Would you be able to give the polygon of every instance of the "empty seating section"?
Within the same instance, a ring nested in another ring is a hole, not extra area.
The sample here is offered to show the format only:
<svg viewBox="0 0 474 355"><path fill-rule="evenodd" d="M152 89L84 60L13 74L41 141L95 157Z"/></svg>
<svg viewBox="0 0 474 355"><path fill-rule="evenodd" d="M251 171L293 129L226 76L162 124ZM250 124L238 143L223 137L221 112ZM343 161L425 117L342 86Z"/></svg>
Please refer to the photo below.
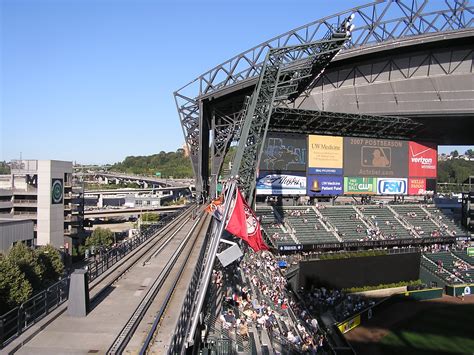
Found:
<svg viewBox="0 0 474 355"><path fill-rule="evenodd" d="M289 233L286 232L282 223L271 207L259 207L256 212L257 216L261 218L261 224L263 229L272 242L277 246L283 244L292 244L295 242Z"/></svg>
<svg viewBox="0 0 474 355"><path fill-rule="evenodd" d="M451 277L450 273L449 273L443 268L439 269L435 261L434 263L423 256L421 259L421 266L426 268L432 273L436 275L448 284L452 284L453 283Z"/></svg>
<svg viewBox="0 0 474 355"><path fill-rule="evenodd" d="M256 212L261 218L263 229L275 245L298 243L306 245L328 243L348 242L387 239L405 239L412 238L418 235L423 238L428 237L436 237L451 236L451 231L455 231L457 236L467 234L449 218L433 206L409 205L399 205L383 206L369 205L357 206L355 210L353 206L323 206L315 210L316 207L300 206L259 206ZM358 212L362 214L362 218Z"/></svg>
<svg viewBox="0 0 474 355"><path fill-rule="evenodd" d="M431 220L423 209L416 205L401 205L397 206L392 206L395 211L410 224L414 226L417 233L422 237L427 237L431 236L433 232L438 231L439 233L440 228Z"/></svg>
<svg viewBox="0 0 474 355"><path fill-rule="evenodd" d="M453 221L453 216L445 213L441 210L434 206L429 206L425 208L428 212L432 214L433 218L439 221L439 223L446 225L450 231L454 231L456 234L456 236L463 236L467 234L460 226L459 224Z"/></svg>
<svg viewBox="0 0 474 355"><path fill-rule="evenodd" d="M456 280L452 275L451 279L455 281L455 283L461 283L466 282L470 283L474 281L474 275L472 275L472 271L469 266L461 267L461 264L465 264L465 262L456 257L453 253L449 252L439 252L435 253L428 253L424 255L436 264L441 263L443 269L446 270L453 275L456 276Z"/></svg>
<svg viewBox="0 0 474 355"><path fill-rule="evenodd" d="M376 224L382 233L385 239L398 238L410 238L409 232L395 217L391 210L384 206L380 207L370 206L365 206L360 208L364 214L366 218L370 220L372 224Z"/></svg>
<svg viewBox="0 0 474 355"><path fill-rule="evenodd" d="M342 239L344 241L358 241L363 240L366 236L366 229L361 220L354 218L356 211L351 207L347 207L344 206L340 207L329 207L321 209L320 211L325 218L337 229L338 234ZM361 228L357 226L363 226Z"/></svg>
<svg viewBox="0 0 474 355"><path fill-rule="evenodd" d="M279 210L281 214L292 228L294 229L295 235L300 244L336 243L340 242L332 233L327 231L321 223L317 214L311 207L286 207Z"/></svg>

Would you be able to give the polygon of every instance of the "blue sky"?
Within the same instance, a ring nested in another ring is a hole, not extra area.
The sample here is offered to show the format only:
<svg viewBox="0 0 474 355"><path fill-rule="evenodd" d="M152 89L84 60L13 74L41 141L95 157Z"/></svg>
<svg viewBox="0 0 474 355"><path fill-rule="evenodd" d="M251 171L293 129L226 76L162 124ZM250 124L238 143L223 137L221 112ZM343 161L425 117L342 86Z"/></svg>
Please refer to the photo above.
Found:
<svg viewBox="0 0 474 355"><path fill-rule="evenodd" d="M288 0L236 0L232 1L190 0L0 0L0 161L18 158L22 152L23 158L72 160L83 163L109 163L120 161L127 155L146 155L180 148L184 141L172 93L203 72L244 50L281 33L324 16L364 3L360 0L309 1L299 0L292 1L292 7L305 10L288 12Z"/></svg>

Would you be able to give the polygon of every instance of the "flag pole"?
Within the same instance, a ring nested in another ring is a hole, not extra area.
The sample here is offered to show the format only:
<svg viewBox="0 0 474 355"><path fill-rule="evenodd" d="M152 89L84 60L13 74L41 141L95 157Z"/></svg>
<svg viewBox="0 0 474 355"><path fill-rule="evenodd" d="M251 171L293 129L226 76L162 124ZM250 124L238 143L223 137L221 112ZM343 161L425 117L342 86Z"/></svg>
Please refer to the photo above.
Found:
<svg viewBox="0 0 474 355"><path fill-rule="evenodd" d="M199 316L201 312L204 301L210 280L211 273L214 265L220 240L224 231L226 222L233 196L234 196L237 183L237 180L231 178L229 187L224 201L225 205L224 212L217 232L213 237L211 234L211 238L207 260L205 262L205 268L203 272L201 287L199 289L195 306L193 311L191 327L190 327L186 341L186 346L182 348L181 353L182 355L186 348L194 344L194 336L200 318ZM213 223L218 223L216 218Z"/></svg>

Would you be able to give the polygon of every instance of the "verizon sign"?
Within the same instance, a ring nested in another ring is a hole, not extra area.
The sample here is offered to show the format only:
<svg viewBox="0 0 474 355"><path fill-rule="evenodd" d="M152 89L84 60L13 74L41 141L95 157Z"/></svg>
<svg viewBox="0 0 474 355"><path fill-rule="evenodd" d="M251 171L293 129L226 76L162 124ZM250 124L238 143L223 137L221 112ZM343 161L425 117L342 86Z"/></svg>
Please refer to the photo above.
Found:
<svg viewBox="0 0 474 355"><path fill-rule="evenodd" d="M437 174L437 150L436 145L432 144L419 143L413 142L409 142L408 162L409 168L409 177L432 177L436 178Z"/></svg>

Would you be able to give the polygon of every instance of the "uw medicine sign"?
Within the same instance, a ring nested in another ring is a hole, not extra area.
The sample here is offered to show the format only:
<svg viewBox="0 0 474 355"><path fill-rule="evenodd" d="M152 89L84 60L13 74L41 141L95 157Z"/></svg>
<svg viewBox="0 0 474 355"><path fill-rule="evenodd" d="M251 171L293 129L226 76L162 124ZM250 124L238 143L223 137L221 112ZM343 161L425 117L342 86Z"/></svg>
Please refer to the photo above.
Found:
<svg viewBox="0 0 474 355"><path fill-rule="evenodd" d="M308 138L308 174L313 175L342 175L343 169L343 138L330 136L310 135Z"/></svg>

